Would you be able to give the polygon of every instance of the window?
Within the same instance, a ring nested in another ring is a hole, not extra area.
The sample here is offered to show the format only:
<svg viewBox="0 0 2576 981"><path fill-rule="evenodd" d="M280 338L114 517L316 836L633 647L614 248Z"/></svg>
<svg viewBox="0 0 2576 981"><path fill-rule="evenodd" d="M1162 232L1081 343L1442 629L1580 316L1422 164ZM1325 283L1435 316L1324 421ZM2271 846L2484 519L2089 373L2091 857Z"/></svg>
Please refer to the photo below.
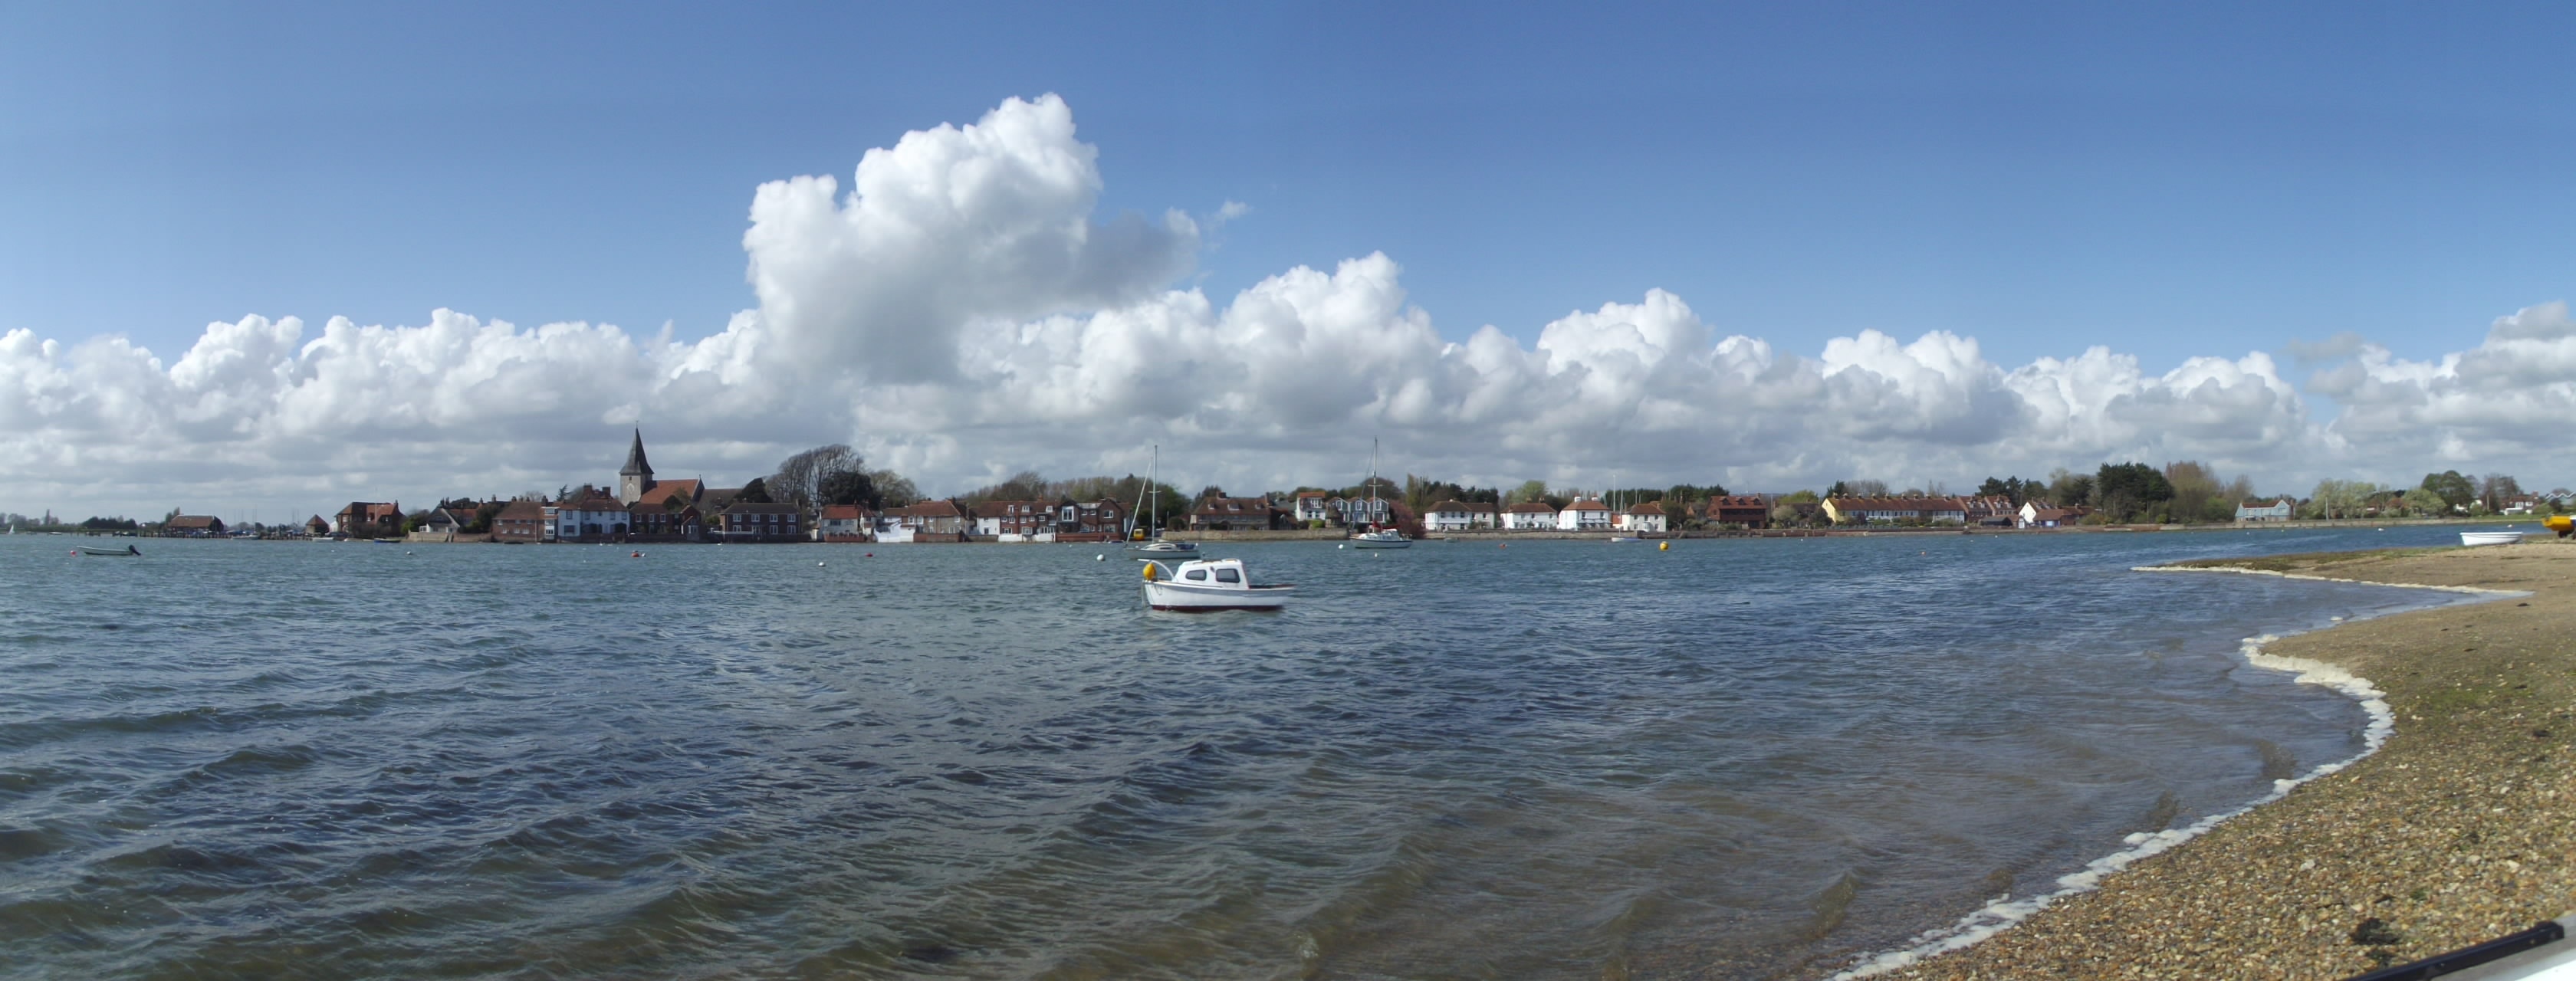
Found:
<svg viewBox="0 0 2576 981"><path fill-rule="evenodd" d="M1237 570L1229 568L1215 570L1217 581L1225 583L1241 583L1241 577Z"/></svg>
<svg viewBox="0 0 2576 981"><path fill-rule="evenodd" d="M1191 570L1184 574L1184 578L1195 581L1206 581L1207 577L1207 570L1201 569L1196 570Z"/></svg>

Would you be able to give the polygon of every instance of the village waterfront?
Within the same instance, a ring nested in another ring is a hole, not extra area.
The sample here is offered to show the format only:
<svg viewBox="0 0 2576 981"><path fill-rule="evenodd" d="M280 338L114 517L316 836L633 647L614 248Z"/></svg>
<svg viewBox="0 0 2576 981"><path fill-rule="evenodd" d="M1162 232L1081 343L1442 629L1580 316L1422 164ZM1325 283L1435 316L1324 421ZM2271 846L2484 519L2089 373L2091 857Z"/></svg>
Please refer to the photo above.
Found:
<svg viewBox="0 0 2576 981"><path fill-rule="evenodd" d="M70 557L66 536L0 538L0 579L16 584L0 638L0 974L130 976L1579 977L1816 976L2010 894L2026 894L2147 832L2236 808L2286 778L2359 752L2365 716L2346 696L2243 663L2241 638L2459 601L2455 594L2237 576L2141 576L2130 567L2183 559L2456 542L2450 528L1687 541L1670 551L1589 541L1423 543L1393 555L1307 542L1210 546L1300 590L1286 613L1184 617L1143 612L1133 567L1108 546L838 546L450 548L291 542L158 541L139 560Z"/></svg>

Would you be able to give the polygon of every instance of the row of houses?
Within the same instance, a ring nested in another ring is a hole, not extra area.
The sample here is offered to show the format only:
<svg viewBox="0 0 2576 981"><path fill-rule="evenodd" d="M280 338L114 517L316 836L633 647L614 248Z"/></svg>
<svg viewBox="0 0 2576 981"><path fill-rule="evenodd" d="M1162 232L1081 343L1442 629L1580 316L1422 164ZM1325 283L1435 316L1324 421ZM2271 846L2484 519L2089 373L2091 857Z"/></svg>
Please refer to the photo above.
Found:
<svg viewBox="0 0 2576 981"><path fill-rule="evenodd" d="M972 504L936 499L880 510L854 505L826 505L810 512L796 505L744 499L744 488L709 488L701 479L657 480L638 431L614 493L586 485L556 501L517 500L470 509L434 508L419 521L415 533L455 538L489 512L488 534L498 542L839 542L960 541L979 536L1009 541L1102 541L1126 536L1137 523L1133 505L1114 500L991 500ZM1392 497L1336 495L1308 490L1288 498L1203 496L1187 510L1186 526L1197 531L1275 530L1293 527L1402 528L1427 534L1485 530L1665 533L1687 520L1756 530L1769 526L1782 499L1774 495L1721 495L1674 510L1655 500L1616 510L1598 497L1580 497L1565 504L1442 501L1416 514ZM1990 496L1833 496L1814 503L1789 504L1803 521L2043 528L2079 524L2091 510ZM384 535L401 532L407 520L398 502L351 502L327 522L317 515L307 524L314 534ZM2285 500L2237 508L2239 521L2288 520L2296 505ZM222 526L190 518L169 523L180 534L222 534Z"/></svg>

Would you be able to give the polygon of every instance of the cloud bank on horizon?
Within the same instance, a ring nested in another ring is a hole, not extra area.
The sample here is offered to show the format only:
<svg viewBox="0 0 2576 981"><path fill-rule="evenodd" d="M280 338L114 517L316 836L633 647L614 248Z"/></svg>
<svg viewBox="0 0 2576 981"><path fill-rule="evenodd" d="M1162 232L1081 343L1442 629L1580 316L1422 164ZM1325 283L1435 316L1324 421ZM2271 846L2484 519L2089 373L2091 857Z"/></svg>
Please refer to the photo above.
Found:
<svg viewBox="0 0 2576 981"><path fill-rule="evenodd" d="M1388 470L1499 485L1534 478L1586 486L1716 480L1744 490L1790 489L1850 477L1952 484L2116 461L2201 460L2288 492L2330 475L2406 483L2427 469L2506 470L2543 486L2567 481L2555 424L2576 410L2576 324L2561 301L2499 317L2476 347L2422 362L2349 336L2301 351L2324 365L2301 388L2268 353L2196 358L2158 376L2104 345L2007 369L1984 359L1975 339L1936 331L1907 342L1875 330L1831 340L1813 357L1715 329L1663 290L1551 321L1528 347L1489 324L1452 343L1406 297L1397 262L1380 253L1272 275L1222 304L1183 288L1208 226L1239 214L1094 217L1102 186L1096 148L1077 140L1071 107L1053 95L1005 102L974 124L913 132L861 159L845 196L831 175L771 181L754 192L744 244L756 305L696 342L577 322L524 328L441 309L419 326L361 326L335 316L315 331L295 317L215 322L174 361L112 335L69 344L21 329L0 336L0 441L13 508L195 510L508 493L611 478L624 453L623 428L640 421L665 472L738 483L801 447L844 440L934 491L961 491L1027 467L1055 476L1140 472L1147 443L1163 445L1167 480L1254 489L1356 481L1369 438L1384 440Z"/></svg>

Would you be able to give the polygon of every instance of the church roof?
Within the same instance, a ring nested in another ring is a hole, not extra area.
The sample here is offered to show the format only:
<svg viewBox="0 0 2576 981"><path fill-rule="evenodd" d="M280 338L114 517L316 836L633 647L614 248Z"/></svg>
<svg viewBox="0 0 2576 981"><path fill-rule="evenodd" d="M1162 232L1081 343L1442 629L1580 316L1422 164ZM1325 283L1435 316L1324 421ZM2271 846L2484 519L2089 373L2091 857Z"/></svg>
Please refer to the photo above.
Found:
<svg viewBox="0 0 2576 981"><path fill-rule="evenodd" d="M635 432L629 458L620 472L620 476L635 475L650 476L652 470L647 462L644 449L642 445L639 428Z"/></svg>

